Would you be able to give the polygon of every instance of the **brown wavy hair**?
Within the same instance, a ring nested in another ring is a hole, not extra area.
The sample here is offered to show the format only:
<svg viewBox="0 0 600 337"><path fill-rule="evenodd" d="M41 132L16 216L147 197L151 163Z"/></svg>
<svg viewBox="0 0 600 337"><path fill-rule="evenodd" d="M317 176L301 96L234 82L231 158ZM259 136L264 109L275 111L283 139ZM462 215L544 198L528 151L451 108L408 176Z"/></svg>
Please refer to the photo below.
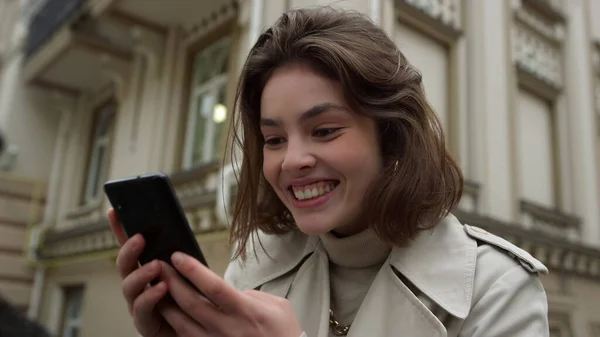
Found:
<svg viewBox="0 0 600 337"><path fill-rule="evenodd" d="M383 169L365 194L363 218L381 237L392 245L405 246L420 230L433 228L459 201L462 193L463 179L460 169L447 150L440 122L425 96L421 75L407 60L383 30L359 13L334 9L329 7L292 10L283 14L276 23L262 34L251 50L243 68L236 97L234 141L244 152L238 179L239 184L230 237L231 243L237 246L234 256L245 258L248 240L259 230L269 234L280 234L298 230L290 213L267 182L262 171L264 141L259 124L262 91L274 70L291 62L304 62L321 74L341 83L345 97L354 111L375 121L379 132Z"/></svg>

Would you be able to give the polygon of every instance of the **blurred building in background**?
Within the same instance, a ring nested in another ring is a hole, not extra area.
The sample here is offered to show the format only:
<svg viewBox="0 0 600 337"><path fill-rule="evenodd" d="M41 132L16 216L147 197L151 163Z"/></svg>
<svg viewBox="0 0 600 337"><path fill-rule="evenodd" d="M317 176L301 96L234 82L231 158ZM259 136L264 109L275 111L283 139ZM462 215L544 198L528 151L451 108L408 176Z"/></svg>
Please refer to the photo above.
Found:
<svg viewBox="0 0 600 337"><path fill-rule="evenodd" d="M195 232L212 268L222 275L229 259L227 220L231 211L225 209L235 191L228 151L230 119L237 79L248 51L264 27L274 22L286 9L332 2L311 0L0 0L0 128L4 141L0 167L0 294L59 336L137 336L122 297L114 262L117 246L107 226L105 212L109 205L101 191L105 180L155 171L169 172ZM464 198L455 213L465 222L485 228L523 247L551 268L551 274L542 278L548 294L552 336L600 337L600 25L600 2L593 0L336 0L334 6L360 10L380 24L423 75L426 93L444 123L449 146L463 168L466 180Z"/></svg>

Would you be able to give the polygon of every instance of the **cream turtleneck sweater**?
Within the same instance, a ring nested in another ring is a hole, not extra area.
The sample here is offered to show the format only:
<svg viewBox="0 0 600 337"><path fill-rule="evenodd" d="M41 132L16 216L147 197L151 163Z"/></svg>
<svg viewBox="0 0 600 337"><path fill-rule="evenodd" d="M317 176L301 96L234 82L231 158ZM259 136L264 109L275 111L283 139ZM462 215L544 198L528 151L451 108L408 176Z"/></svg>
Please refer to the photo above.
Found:
<svg viewBox="0 0 600 337"><path fill-rule="evenodd" d="M337 321L344 325L351 324L376 275L392 249L370 228L357 234L347 237L339 238L330 233L319 236L329 258L330 268L331 308ZM334 335L330 331L330 337Z"/></svg>

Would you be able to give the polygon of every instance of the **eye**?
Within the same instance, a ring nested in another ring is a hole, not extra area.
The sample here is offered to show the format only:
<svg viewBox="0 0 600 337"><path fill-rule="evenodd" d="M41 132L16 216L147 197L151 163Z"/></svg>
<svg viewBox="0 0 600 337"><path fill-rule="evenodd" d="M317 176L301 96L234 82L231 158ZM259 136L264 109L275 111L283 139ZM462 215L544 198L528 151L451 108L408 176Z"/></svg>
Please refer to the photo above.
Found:
<svg viewBox="0 0 600 337"><path fill-rule="evenodd" d="M265 146L274 147L275 147L284 143L285 142L285 138L281 137L269 137L268 139L267 137L264 141Z"/></svg>
<svg viewBox="0 0 600 337"><path fill-rule="evenodd" d="M321 137L326 137L330 136L334 134L338 131L342 129L340 128L320 128L316 130L315 130L313 134L313 136L323 138Z"/></svg>

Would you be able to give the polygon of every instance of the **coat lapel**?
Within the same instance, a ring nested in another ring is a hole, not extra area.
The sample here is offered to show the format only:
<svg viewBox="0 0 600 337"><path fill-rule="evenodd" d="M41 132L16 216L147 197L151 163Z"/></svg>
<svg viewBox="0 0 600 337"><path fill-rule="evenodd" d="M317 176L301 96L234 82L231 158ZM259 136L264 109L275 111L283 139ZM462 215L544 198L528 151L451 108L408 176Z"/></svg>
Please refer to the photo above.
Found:
<svg viewBox="0 0 600 337"><path fill-rule="evenodd" d="M441 337L448 335L445 327L426 304L438 306L451 315L460 319L466 318L470 310L477 250L477 244L466 235L463 227L454 216L448 215L434 230L421 232L409 247L394 248L373 282L352 324L348 337L373 336ZM422 301L422 297L428 298L427 302Z"/></svg>
<svg viewBox="0 0 600 337"><path fill-rule="evenodd" d="M446 331L444 327L437 319L411 291L408 287L397 278L387 262L381 269L375 279L356 316L347 337L377 336L436 337L446 337Z"/></svg>
<svg viewBox="0 0 600 337"><path fill-rule="evenodd" d="M312 254L299 269L291 283L292 290L289 292L287 297L291 303L297 318L300 324L308 336L313 337L329 337L329 317L330 299L329 276L329 264L327 256L322 247L318 247L313 255Z"/></svg>
<svg viewBox="0 0 600 337"><path fill-rule="evenodd" d="M421 232L414 240L410 246L402 248L394 248L390 256L390 263L394 268L423 294L452 316L463 319L469 314L471 304L477 252L477 243L466 234L463 226L453 215L449 215L438 224L433 230Z"/></svg>

